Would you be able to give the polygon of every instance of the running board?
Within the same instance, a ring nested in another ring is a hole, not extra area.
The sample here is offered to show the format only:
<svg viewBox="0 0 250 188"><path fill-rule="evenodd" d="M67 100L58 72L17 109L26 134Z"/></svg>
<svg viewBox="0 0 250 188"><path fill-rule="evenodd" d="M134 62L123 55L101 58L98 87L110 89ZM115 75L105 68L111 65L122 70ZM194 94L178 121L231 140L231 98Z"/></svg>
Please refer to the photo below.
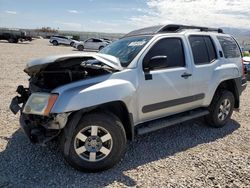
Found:
<svg viewBox="0 0 250 188"><path fill-rule="evenodd" d="M150 121L137 126L138 127L136 130L137 135L140 135L155 131L163 128L168 127L172 125L180 123L196 118L209 114L209 111L205 109L197 109L195 110L194 110L178 114L156 120Z"/></svg>

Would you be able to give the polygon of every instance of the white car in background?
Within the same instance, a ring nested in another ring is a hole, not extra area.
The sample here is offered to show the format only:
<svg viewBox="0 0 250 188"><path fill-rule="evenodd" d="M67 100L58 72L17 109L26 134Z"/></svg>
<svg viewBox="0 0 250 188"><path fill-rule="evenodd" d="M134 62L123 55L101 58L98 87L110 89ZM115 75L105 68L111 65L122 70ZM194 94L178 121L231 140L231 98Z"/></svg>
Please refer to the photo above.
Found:
<svg viewBox="0 0 250 188"><path fill-rule="evenodd" d="M246 71L248 76L248 80L250 80L250 56L245 56L247 57L243 57L243 62L246 68Z"/></svg>
<svg viewBox="0 0 250 188"><path fill-rule="evenodd" d="M51 37L49 42L53 44L55 46L60 45L60 44L73 46L74 44L75 43L79 41L77 41L72 39L72 38L65 36L53 36Z"/></svg>
<svg viewBox="0 0 250 188"><path fill-rule="evenodd" d="M101 39L95 38L90 38L86 40L85 41L75 42L73 46L75 48L79 50L79 51L83 51L85 49L91 50L95 50L99 51L106 46L112 42L113 41L107 40L109 39L105 39L99 38Z"/></svg>

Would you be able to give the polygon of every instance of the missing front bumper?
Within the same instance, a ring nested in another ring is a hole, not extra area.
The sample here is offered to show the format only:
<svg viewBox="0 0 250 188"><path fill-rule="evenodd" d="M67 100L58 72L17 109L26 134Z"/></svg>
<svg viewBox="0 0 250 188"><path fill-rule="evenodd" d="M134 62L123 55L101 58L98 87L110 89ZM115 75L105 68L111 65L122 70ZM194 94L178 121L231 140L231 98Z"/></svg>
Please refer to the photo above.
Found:
<svg viewBox="0 0 250 188"><path fill-rule="evenodd" d="M44 146L48 142L55 138L59 135L61 130L50 130L43 128L45 127L39 126L37 125L32 123L26 116L27 115L21 114L20 117L20 121L19 119L20 125L21 127L27 136L29 138L30 142L39 144Z"/></svg>

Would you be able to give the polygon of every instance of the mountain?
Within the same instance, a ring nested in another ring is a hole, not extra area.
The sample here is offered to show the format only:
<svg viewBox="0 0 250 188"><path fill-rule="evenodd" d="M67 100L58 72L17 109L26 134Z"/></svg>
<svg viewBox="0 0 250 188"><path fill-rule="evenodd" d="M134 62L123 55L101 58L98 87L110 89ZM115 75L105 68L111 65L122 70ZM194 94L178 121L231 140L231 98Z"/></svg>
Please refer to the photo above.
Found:
<svg viewBox="0 0 250 188"><path fill-rule="evenodd" d="M222 28L224 32L225 33L226 33L230 34L236 38L240 45L240 46L246 50L250 50L250 29L246 29L232 28L224 27L226 28Z"/></svg>

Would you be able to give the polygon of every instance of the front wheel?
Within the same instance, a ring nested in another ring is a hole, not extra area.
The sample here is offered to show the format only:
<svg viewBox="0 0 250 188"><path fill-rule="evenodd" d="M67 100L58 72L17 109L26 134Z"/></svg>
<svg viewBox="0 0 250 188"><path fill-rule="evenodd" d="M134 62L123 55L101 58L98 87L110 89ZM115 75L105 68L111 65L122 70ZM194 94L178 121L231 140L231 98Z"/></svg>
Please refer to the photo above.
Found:
<svg viewBox="0 0 250 188"><path fill-rule="evenodd" d="M110 168L120 161L124 153L126 144L126 136L125 131L121 122L117 117L112 114L105 113L99 112L87 114L81 120L74 131L73 136L71 139L70 146L69 155L64 156L67 162L71 165L78 170L83 171L88 171L95 172L105 170ZM64 150L65 145L62 145L62 146Z"/></svg>
<svg viewBox="0 0 250 188"><path fill-rule="evenodd" d="M217 91L210 106L209 107L210 114L207 116L206 115L206 120L209 125L213 127L219 128L224 126L227 123L231 116L233 112L235 101L235 100L234 96L232 92L225 90L221 90L223 91Z"/></svg>
<svg viewBox="0 0 250 188"><path fill-rule="evenodd" d="M84 50L84 46L82 45L78 45L77 48L79 51L83 51Z"/></svg>
<svg viewBox="0 0 250 188"><path fill-rule="evenodd" d="M8 41L10 43L14 43L15 41L15 39L13 38L9 38Z"/></svg>
<svg viewBox="0 0 250 188"><path fill-rule="evenodd" d="M55 40L51 43L55 46L59 45L57 44L59 43Z"/></svg>

